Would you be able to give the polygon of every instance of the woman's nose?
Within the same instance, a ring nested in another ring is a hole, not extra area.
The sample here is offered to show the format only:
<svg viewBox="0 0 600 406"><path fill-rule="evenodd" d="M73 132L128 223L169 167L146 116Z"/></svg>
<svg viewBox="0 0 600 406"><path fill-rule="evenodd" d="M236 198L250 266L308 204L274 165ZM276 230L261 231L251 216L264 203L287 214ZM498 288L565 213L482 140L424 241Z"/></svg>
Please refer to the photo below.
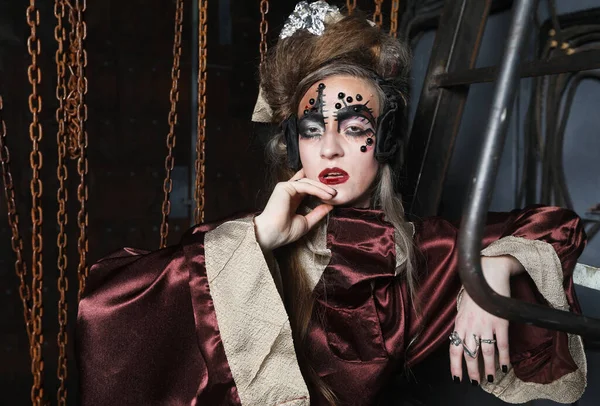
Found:
<svg viewBox="0 0 600 406"><path fill-rule="evenodd" d="M326 159L330 159L343 156L344 154L343 148L340 142L340 138L338 133L333 131L329 131L322 137L321 150L321 157Z"/></svg>

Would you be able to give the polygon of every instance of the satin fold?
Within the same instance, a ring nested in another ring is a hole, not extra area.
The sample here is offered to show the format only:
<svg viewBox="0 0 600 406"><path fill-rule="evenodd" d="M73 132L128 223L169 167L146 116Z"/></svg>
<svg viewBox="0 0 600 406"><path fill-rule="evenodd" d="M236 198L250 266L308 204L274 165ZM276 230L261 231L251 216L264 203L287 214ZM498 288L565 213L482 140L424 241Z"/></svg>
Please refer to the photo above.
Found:
<svg viewBox="0 0 600 406"><path fill-rule="evenodd" d="M204 235L221 223L191 228L178 245L154 252L124 249L92 266L85 293L79 307L76 342L83 405L241 405L240 398L224 348L206 270ZM304 348L314 370L345 405L372 405L377 403L384 388L398 370L420 363L435 350L447 345L456 315L456 296L461 286L457 268L457 227L443 219L429 218L415 224L415 265L418 287L412 300L403 272L396 276L395 230L380 210L337 208L327 217L326 246L314 248L320 252L331 252L331 258L314 289L315 303ZM558 256L563 272L563 286L571 312L580 312L572 281L572 271L585 245L585 233L578 217L572 211L548 207L532 207L509 213L488 215L483 248L507 235L550 244ZM570 353L567 334L512 322L510 328L511 363L518 378L526 382L549 384L578 369ZM512 278L511 289L514 297L532 303L547 304L531 278L525 274ZM326 405L317 388L309 386L311 405ZM247 244L248 254L260 255L258 244Z"/></svg>

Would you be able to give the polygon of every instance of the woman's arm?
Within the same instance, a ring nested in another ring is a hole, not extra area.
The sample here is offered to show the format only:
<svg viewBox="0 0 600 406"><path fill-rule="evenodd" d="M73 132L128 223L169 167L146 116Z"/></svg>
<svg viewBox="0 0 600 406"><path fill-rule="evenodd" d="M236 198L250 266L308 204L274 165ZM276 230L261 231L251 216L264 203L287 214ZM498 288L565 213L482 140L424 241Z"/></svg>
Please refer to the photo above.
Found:
<svg viewBox="0 0 600 406"><path fill-rule="evenodd" d="M520 262L526 273L511 262L500 261L498 266L490 266L487 258L484 264L486 279L516 299L579 313L580 309L573 289L572 272L585 245L586 236L579 217L572 211L554 207L530 207L509 213L489 213L484 234L482 256L493 257L511 256ZM548 398L564 402L572 402L580 396L585 386L586 367L580 338L560 332L518 323L511 323L508 329L510 363L504 374L500 365L493 384L488 384L486 375L482 387L507 402L522 402L537 398ZM417 305L409 325L409 337L413 340L407 354L407 364L412 365L420 362L440 345L448 345L448 337L461 326L456 318L456 299L461 286L458 274L457 247L457 228L450 223L434 217L416 225L415 241L418 251L419 284L416 294ZM462 307L471 298L463 297ZM467 347L474 349L474 342L468 342ZM464 338L471 334L464 329ZM506 281L510 281L510 289L506 288ZM495 283L490 277L499 277Z"/></svg>

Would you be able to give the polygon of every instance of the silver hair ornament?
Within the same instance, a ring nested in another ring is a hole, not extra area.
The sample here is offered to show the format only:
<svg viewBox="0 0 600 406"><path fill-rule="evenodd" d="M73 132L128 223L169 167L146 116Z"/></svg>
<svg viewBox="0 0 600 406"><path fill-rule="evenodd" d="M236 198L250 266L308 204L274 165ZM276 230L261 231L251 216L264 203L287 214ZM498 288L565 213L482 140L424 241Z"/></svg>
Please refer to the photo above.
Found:
<svg viewBox="0 0 600 406"><path fill-rule="evenodd" d="M331 20L333 21L342 17L338 7L330 5L325 1L317 1L309 4L307 1L302 1L296 5L293 12L288 18L280 34L280 40L289 37L299 30L304 29L317 36L322 35L325 29L325 22Z"/></svg>

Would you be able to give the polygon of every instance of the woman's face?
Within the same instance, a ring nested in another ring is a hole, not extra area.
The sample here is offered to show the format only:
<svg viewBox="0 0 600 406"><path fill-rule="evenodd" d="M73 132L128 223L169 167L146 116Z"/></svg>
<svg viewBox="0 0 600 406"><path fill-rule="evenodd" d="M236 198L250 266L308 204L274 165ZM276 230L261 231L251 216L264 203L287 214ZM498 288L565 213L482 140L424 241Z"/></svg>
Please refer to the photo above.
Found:
<svg viewBox="0 0 600 406"><path fill-rule="evenodd" d="M314 84L301 99L298 109L298 123L300 159L307 178L321 182L335 188L338 192L334 199L326 202L335 205L348 205L364 208L369 207L371 187L376 177L379 165L374 157L376 120L380 113L379 98L375 88L365 80L349 76L332 76Z"/></svg>

